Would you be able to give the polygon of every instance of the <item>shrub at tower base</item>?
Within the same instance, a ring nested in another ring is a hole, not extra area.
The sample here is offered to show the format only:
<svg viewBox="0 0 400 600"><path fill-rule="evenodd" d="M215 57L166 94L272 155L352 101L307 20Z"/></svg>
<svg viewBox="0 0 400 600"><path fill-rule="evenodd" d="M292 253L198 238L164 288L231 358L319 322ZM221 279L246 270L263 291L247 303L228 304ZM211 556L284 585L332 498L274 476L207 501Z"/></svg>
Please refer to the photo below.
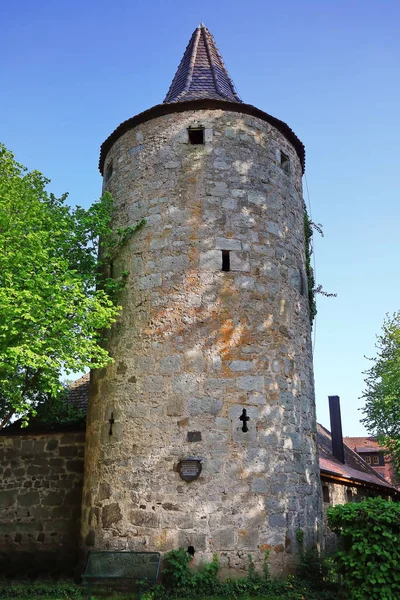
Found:
<svg viewBox="0 0 400 600"><path fill-rule="evenodd" d="M343 584L345 596L348 600L364 600L368 598L374 600L394 600L400 598L400 504L386 501L381 498L371 498L356 504L350 503L329 508L327 515L329 525L334 532L339 535L341 547L336 557L338 568L343 577Z"/></svg>
<svg viewBox="0 0 400 600"><path fill-rule="evenodd" d="M197 565L191 564L194 558L182 548L168 552L164 555L165 567L163 571L163 583L147 590L143 596L143 600L248 600L252 598L260 598L264 600L337 600L337 585L327 581L320 585L316 585L315 574L310 572L307 578L288 576L284 578L272 579L269 572L269 551L265 553L261 572L257 572L250 553L247 557L247 576L223 579L219 575L220 567L218 554L214 554L212 561Z"/></svg>

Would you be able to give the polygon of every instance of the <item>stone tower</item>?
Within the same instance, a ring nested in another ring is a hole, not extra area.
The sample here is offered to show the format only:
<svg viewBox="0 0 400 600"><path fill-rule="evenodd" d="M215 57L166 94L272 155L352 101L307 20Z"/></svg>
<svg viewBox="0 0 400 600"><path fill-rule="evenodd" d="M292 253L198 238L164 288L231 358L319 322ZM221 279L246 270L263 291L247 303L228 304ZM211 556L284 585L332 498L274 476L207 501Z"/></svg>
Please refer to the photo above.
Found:
<svg viewBox="0 0 400 600"><path fill-rule="evenodd" d="M150 550L190 549L198 561L217 552L224 567L243 570L250 552L256 564L262 561L264 550L270 550L273 570L289 569L297 553L295 530L301 527L308 543L318 542L321 511L319 474L316 452L312 354L306 275L302 179L305 149L287 124L240 100L210 32L202 24L194 31L164 102L122 123L102 145L100 163L105 186L116 200L115 226L128 226L145 217L146 224L123 249L113 268L130 270L121 301L124 310L107 343L115 362L107 369L92 373L88 418L82 534L86 548Z"/></svg>

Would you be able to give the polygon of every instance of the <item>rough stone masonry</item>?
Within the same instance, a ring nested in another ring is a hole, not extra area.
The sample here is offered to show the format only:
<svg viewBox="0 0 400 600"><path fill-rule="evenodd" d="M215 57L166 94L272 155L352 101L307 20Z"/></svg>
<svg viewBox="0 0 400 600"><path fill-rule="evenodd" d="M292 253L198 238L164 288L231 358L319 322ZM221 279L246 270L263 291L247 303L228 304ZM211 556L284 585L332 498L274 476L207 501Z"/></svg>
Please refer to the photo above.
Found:
<svg viewBox="0 0 400 600"><path fill-rule="evenodd" d="M76 567L79 537L83 473L83 461L85 433L68 431L62 433L24 434L24 430L0 436L0 573L20 577L42 574L47 576L61 573L71 575Z"/></svg>
<svg viewBox="0 0 400 600"><path fill-rule="evenodd" d="M257 565L269 549L274 572L290 569L297 553L295 529L302 528L309 543L320 540L321 498L315 438L316 427L306 274L301 160L287 138L267 121L235 111L198 109L162 115L144 122L120 135L105 157L105 186L116 199L115 226L133 225L145 217L147 225L129 241L114 265L115 273L126 268L130 275L121 300L124 310L107 343L115 362L109 368L93 374L88 419L82 529L86 547L104 549L166 550L192 546L199 561L217 551L224 568L244 570L249 552ZM178 461L189 457L202 459L201 477L189 483L178 475ZM204 128L204 144L190 144L188 128ZM229 254L229 271L222 271L223 251ZM243 408L248 416L247 431L243 431ZM115 421L110 435L110 414Z"/></svg>
<svg viewBox="0 0 400 600"><path fill-rule="evenodd" d="M301 177L304 164L304 147L286 124L240 100L209 30L202 23L193 34L163 103L121 124L101 147L100 164L105 187L116 200L115 227L133 225L144 218L147 224L124 247L112 266L113 273L130 272L122 298L123 313L106 342L115 362L105 370L92 373L86 442L82 524L82 538L86 549L170 550L183 546L200 562L217 552L225 571L243 571L250 553L256 566L260 566L267 550L275 573L289 570L297 558L295 531L301 527L307 543L319 543L322 518L321 491L316 450L316 430L310 326L305 261L304 214Z"/></svg>

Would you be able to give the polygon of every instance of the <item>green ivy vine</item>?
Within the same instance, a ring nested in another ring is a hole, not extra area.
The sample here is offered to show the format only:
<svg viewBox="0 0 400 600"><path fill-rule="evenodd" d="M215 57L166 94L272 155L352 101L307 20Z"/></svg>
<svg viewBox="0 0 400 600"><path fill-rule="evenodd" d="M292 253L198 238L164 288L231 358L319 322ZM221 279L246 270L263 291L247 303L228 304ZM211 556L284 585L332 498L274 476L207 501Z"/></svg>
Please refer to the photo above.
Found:
<svg viewBox="0 0 400 600"><path fill-rule="evenodd" d="M309 306L309 311L310 321L312 325L317 312L316 301L316 293L314 271L311 262L311 256L313 251L312 246L313 227L305 205L304 206L304 222L305 244L306 270L307 283Z"/></svg>

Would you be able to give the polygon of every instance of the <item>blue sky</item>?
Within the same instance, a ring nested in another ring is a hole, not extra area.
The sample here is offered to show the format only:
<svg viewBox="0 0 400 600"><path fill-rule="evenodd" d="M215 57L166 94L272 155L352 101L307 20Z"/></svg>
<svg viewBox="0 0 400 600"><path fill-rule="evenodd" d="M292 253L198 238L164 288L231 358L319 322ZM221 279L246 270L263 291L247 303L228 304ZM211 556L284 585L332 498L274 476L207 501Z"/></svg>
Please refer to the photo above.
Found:
<svg viewBox="0 0 400 600"><path fill-rule="evenodd" d="M97 170L99 146L120 122L162 101L193 30L202 20L213 34L242 99L287 122L305 144L307 155L306 170L313 220L324 225L325 239L316 239L316 259L317 281L328 291L338 293L336 300L319 297L315 336L315 370L318 420L329 427L327 395L340 395L345 435L362 435L364 430L359 423L363 377L368 361L363 357L374 355L375 336L380 330L385 313L399 309L399 284L400 64L400 2L387 0L287 0L283 2L220 0L195 2L149 0L145 2L89 0L21 2L3 5L0 29L3 50L0 103L0 138L24 165L41 171L52 180L51 189L56 195L68 190L70 203L87 205L99 196L102 181Z"/></svg>

